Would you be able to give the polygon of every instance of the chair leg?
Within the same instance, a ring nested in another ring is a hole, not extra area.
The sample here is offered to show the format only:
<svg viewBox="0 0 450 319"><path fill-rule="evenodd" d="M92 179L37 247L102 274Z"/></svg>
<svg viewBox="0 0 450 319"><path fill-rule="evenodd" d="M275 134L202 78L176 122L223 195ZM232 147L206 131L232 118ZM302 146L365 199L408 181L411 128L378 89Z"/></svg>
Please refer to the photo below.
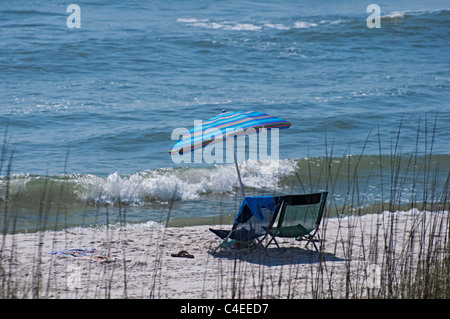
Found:
<svg viewBox="0 0 450 319"><path fill-rule="evenodd" d="M222 239L218 246L211 252L214 253L224 244L222 243L226 243L230 237L231 235L231 230L230 232L226 238Z"/></svg>
<svg viewBox="0 0 450 319"><path fill-rule="evenodd" d="M222 245L224 241L223 239L215 249L210 252L212 253L216 253L216 252Z"/></svg>
<svg viewBox="0 0 450 319"><path fill-rule="evenodd" d="M272 237L269 241L267 245L264 247L267 248L272 242L273 240L275 244L276 244L277 248L281 248L280 247L278 243L275 238L275 236L271 234L271 238Z"/></svg>
<svg viewBox="0 0 450 319"><path fill-rule="evenodd" d="M316 251L319 252L319 251L316 244L315 243L316 241L320 241L320 237L318 233L317 235L318 239L316 239L315 240L314 235L308 235L307 241L308 240L305 246L306 247L311 243L313 244Z"/></svg>
<svg viewBox="0 0 450 319"><path fill-rule="evenodd" d="M263 248L264 246L264 244L263 243L266 238L267 238L268 234L267 232L261 239L257 238L256 239L256 240L260 246L261 245Z"/></svg>
<svg viewBox="0 0 450 319"><path fill-rule="evenodd" d="M257 243L253 248L252 246L252 249L257 248L255 247L262 246L264 249L264 245L263 242L266 237L265 235L262 239L257 238L255 239Z"/></svg>
<svg viewBox="0 0 450 319"><path fill-rule="evenodd" d="M275 236L273 239L278 249L279 248L280 248L279 244L278 243L275 238Z"/></svg>
<svg viewBox="0 0 450 319"><path fill-rule="evenodd" d="M318 249L313 238L309 239L308 240L308 241L306 245L304 246L307 247L309 243L312 243L317 253L318 252L320 251Z"/></svg>

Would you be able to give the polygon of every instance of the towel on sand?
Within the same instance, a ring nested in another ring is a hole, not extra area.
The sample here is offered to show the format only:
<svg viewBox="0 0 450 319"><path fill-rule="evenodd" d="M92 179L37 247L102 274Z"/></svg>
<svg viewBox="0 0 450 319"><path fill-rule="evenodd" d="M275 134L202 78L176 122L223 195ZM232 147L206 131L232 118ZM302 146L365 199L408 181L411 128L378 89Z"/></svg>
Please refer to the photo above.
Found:
<svg viewBox="0 0 450 319"><path fill-rule="evenodd" d="M69 256L82 258L91 259L98 261L108 262L115 261L115 257L110 256L103 251L99 251L95 249L67 249L69 250L52 251L51 254L56 255L65 256Z"/></svg>

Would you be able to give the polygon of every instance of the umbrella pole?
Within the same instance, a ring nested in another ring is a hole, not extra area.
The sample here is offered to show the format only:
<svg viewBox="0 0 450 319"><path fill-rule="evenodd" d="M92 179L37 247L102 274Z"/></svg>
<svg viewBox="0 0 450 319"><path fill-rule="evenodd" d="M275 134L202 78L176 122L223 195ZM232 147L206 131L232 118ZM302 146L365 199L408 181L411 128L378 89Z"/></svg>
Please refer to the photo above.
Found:
<svg viewBox="0 0 450 319"><path fill-rule="evenodd" d="M241 177L237 161L237 157L236 152L234 147L233 138L232 136L229 140L231 145L231 147L233 151L234 161L238 177L238 178L240 185L243 197L245 197L244 186Z"/></svg>

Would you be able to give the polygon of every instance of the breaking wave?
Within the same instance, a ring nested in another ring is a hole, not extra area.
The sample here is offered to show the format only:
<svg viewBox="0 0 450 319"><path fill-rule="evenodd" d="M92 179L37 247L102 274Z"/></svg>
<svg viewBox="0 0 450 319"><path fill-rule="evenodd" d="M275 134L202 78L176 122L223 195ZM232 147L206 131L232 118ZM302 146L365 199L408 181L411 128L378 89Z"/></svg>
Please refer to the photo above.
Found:
<svg viewBox="0 0 450 319"><path fill-rule="evenodd" d="M192 27L196 27L205 29L239 31L253 31L276 30L283 31L301 29L307 29L325 26L343 25L348 24L352 25L357 24L365 24L367 14L363 13L366 15L355 17L357 16L337 16L319 20L315 17L305 17L300 20L293 19L292 21L268 21L246 22L212 20L208 18L203 19L191 18L178 18L177 23ZM439 22L439 16L443 15L445 17L449 15L450 9L436 9L432 10L420 10L398 11L393 11L382 15L381 18L386 21L395 21L415 17L427 17L433 19L434 15L438 20L435 22Z"/></svg>
<svg viewBox="0 0 450 319"><path fill-rule="evenodd" d="M336 20L322 20L317 22L307 21L295 21L289 24L277 23L264 22L258 23L244 23L228 21L210 21L210 19L181 18L180 18L176 22L184 24L191 27L197 27L207 29L216 29L238 31L255 31L268 30L272 29L279 30L306 29L326 24L337 24L345 21L340 19Z"/></svg>
<svg viewBox="0 0 450 319"><path fill-rule="evenodd" d="M105 204L114 205L119 203L131 206L139 206L151 203L168 203L171 199L180 200L195 200L204 195L229 193L234 194L239 186L234 165L217 165L212 167L202 168L193 167L171 168L144 171L131 174L125 174L113 173L107 176L103 176L88 174L69 174L53 176L41 176L25 174L13 175L8 179L4 177L0 179L0 192L3 199L8 188L8 198L21 206L38 205L43 196L54 202L64 203L70 206L90 204L101 205ZM289 160L282 161L248 161L239 165L243 181L247 188L264 189L277 189L279 181L294 172L294 164Z"/></svg>

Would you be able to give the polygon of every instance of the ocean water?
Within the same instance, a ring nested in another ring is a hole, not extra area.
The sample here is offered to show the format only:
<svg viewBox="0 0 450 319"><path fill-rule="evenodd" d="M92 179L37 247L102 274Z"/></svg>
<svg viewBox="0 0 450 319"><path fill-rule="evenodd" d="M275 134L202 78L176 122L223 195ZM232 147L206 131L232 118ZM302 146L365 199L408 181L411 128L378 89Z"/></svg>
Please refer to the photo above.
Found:
<svg viewBox="0 0 450 319"><path fill-rule="evenodd" d="M407 206L414 202L446 201L447 197L450 159L450 6L447 1L385 1L376 3L380 9L380 28L369 28L365 1L175 1L74 1L80 8L80 28L71 28L67 21L72 12L65 1L1 1L0 6L0 136L1 140L0 188L3 230L27 231L122 222L151 223L172 219L194 224L210 217L234 214L242 199L234 165L230 163L175 163L167 152L173 144L172 133L175 128L191 128L196 120L206 120L223 111L256 110L293 122L290 128L279 132L279 160L247 160L239 166L248 195L300 193L325 190L329 192L329 207L368 207L394 201Z"/></svg>

